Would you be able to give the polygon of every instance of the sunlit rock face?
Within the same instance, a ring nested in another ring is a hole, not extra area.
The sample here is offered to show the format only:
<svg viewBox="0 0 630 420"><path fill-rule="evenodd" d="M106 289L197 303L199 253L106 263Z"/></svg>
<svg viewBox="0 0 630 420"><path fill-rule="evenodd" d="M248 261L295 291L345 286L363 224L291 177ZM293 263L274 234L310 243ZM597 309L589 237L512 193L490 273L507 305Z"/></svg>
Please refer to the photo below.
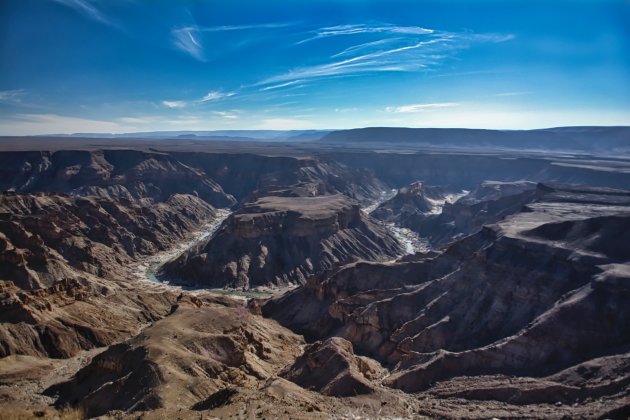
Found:
<svg viewBox="0 0 630 420"><path fill-rule="evenodd" d="M416 181L406 186L400 188L395 196L378 206L371 214L375 218L383 221L397 223L403 226L407 226L407 220L412 216L430 214L435 211L439 203L443 203L446 192L443 188L427 186L426 184L420 181Z"/></svg>
<svg viewBox="0 0 630 420"><path fill-rule="evenodd" d="M145 207L131 200L102 197L83 197L44 193L28 194L7 192L0 195L0 278L9 279L21 288L27 290L50 286L57 280L80 277L85 272L102 277L116 276L121 265L136 257L153 253L184 237L187 233L215 216L216 212L214 208L196 196L175 194L164 202Z"/></svg>
<svg viewBox="0 0 630 420"><path fill-rule="evenodd" d="M51 192L85 196L98 196L108 198L124 198L130 200L142 200L146 203L167 201L172 194L189 194L197 196L215 207L225 207L233 205L236 201L233 196L225 193L220 185L210 178L202 171L180 162L171 155L131 150L106 150L101 151L16 152L0 154L0 163L1 167L0 188L6 190L10 189L21 192Z"/></svg>
<svg viewBox="0 0 630 420"><path fill-rule="evenodd" d="M296 283L303 284L308 276L356 259L391 260L401 254L401 246L391 233L365 216L356 202L342 195L313 197L264 197L245 205L228 219L218 233L210 241L194 248L164 268L163 277L181 284L221 287L226 285L247 287L255 285Z"/></svg>
<svg viewBox="0 0 630 420"><path fill-rule="evenodd" d="M269 302L262 309L263 314L273 317L283 324L312 338L323 338L332 334L341 336L353 343L355 351L375 357L393 368L393 373L384 381L386 385L412 392L424 390L437 381L463 375L503 374L545 376L607 354L614 349L623 349L630 344L630 307L625 303L630 299L629 268L630 191L574 186L539 185L534 199L519 212L451 245L444 253L412 262L390 264L360 263L347 265L321 280Z"/></svg>

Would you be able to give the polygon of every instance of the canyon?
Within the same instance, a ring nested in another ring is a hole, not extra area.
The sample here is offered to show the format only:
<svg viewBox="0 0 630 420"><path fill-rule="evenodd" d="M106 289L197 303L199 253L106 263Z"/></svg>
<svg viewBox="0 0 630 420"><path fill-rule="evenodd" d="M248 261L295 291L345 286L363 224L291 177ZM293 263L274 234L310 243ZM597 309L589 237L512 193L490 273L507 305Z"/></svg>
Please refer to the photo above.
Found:
<svg viewBox="0 0 630 420"><path fill-rule="evenodd" d="M283 141L140 137L118 138L0 138L0 414L7 416L137 418L261 417L294 418L627 418L630 412L630 161L625 154L627 128L588 128L529 133L443 132L374 129L304 134L302 141ZM596 134L603 139L600 146L586 147ZM522 138L529 139L520 148L505 146ZM603 154L613 146L619 156Z"/></svg>

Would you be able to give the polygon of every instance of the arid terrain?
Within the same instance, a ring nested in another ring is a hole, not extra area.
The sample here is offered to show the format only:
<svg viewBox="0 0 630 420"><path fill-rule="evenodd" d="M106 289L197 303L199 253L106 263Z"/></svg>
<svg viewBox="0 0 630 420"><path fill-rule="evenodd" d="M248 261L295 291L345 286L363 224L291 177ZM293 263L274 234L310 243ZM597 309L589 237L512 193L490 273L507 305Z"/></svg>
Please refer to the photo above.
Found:
<svg viewBox="0 0 630 420"><path fill-rule="evenodd" d="M629 128L574 127L530 132L355 130L309 134L307 140L266 142L249 139L10 137L0 138L0 418L114 418L118 419L233 418L589 418L627 419L630 415L630 134Z"/></svg>

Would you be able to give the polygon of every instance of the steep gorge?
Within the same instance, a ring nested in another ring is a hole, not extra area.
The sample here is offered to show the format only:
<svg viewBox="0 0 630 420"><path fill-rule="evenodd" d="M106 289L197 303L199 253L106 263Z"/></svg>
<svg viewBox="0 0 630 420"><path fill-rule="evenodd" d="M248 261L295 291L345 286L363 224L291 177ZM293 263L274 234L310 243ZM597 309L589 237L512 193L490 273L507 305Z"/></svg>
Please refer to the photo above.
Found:
<svg viewBox="0 0 630 420"><path fill-rule="evenodd" d="M1 367L55 359L55 364L83 356L85 350L99 349L71 374L46 389L45 394L61 405L78 405L90 415L156 410L155 416L198 416L198 409L216 415L254 415L324 417L347 409L372 410L372 415L469 417L479 410L494 416L622 416L627 410L630 337L629 272L630 192L608 188L520 182L523 173L546 177L550 162L531 159L508 174L508 163L485 169L481 163L498 159L486 156L473 159L457 173L445 172L446 189L429 187L425 180L406 189L399 181L425 171L435 180L441 165L401 173L412 159L401 154L398 166L384 167L381 161L366 169L325 156L291 157L257 155L108 150L104 151L18 153L3 157L0 204L0 355ZM257 286L298 284L298 288L271 299L238 300L198 291L190 292L139 279L129 271L140 260L189 239L191 233L217 217L217 207L232 206L233 212L214 234L165 265L160 277L187 286L253 288ZM404 256L399 239L360 209L391 187L402 188L398 198L383 204L389 222L414 228L441 250ZM432 215L431 204L474 183L479 185L472 193ZM0 370L0 399L20 400L13 383L23 383ZM483 181L491 171L499 181Z"/></svg>
<svg viewBox="0 0 630 420"><path fill-rule="evenodd" d="M356 351L375 357L391 367L394 371L385 381L386 385L412 392L425 390L436 381L463 375L501 374L514 375L547 375L594 358L620 351L630 345L630 336L626 327L630 321L630 312L624 303L629 298L627 284L630 255L625 250L630 249L626 233L630 225L630 193L626 191L542 185L538 188L539 197L521 212L485 228L479 233L455 243L442 254L417 261L384 266L363 263L346 266L319 282L313 282L263 306L263 314L278 319L282 324L316 339L338 334L352 342ZM563 344L560 348L555 344L559 339Z"/></svg>

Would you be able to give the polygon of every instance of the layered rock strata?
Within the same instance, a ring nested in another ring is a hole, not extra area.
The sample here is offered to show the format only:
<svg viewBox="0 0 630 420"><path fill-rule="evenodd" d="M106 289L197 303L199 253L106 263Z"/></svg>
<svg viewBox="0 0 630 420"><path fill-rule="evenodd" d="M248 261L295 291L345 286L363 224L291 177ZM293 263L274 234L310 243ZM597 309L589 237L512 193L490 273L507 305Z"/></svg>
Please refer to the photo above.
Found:
<svg viewBox="0 0 630 420"><path fill-rule="evenodd" d="M20 194L7 192L0 195L0 280L9 280L22 289L28 290L48 287L58 280L79 278L87 273L101 277L115 276L120 273L120 267L138 256L151 254L164 249L216 215L214 208L197 197L189 195L173 195L165 202L146 207L134 201L96 197L80 197L57 194Z"/></svg>
<svg viewBox="0 0 630 420"><path fill-rule="evenodd" d="M465 375L505 374L510 375L545 376L612 353L623 352L630 344L630 308L625 302L629 300L630 246L627 233L630 228L630 192L597 188L539 185L536 200L521 211L451 246L443 254L418 261L385 265L360 263L343 267L320 281L312 283L263 306L263 313L298 331L302 331L314 338L336 335L348 339L359 352L378 358L394 369L383 384L410 392L425 390L438 381Z"/></svg>
<svg viewBox="0 0 630 420"><path fill-rule="evenodd" d="M226 220L223 226L212 239L188 251L179 258L165 266L162 273L163 277L180 284L213 287L233 286L248 287L257 285L298 283L303 284L309 276L356 259L391 260L401 254L401 246L392 234L362 214L357 203L343 195L312 197L287 197L267 196L245 205Z"/></svg>

